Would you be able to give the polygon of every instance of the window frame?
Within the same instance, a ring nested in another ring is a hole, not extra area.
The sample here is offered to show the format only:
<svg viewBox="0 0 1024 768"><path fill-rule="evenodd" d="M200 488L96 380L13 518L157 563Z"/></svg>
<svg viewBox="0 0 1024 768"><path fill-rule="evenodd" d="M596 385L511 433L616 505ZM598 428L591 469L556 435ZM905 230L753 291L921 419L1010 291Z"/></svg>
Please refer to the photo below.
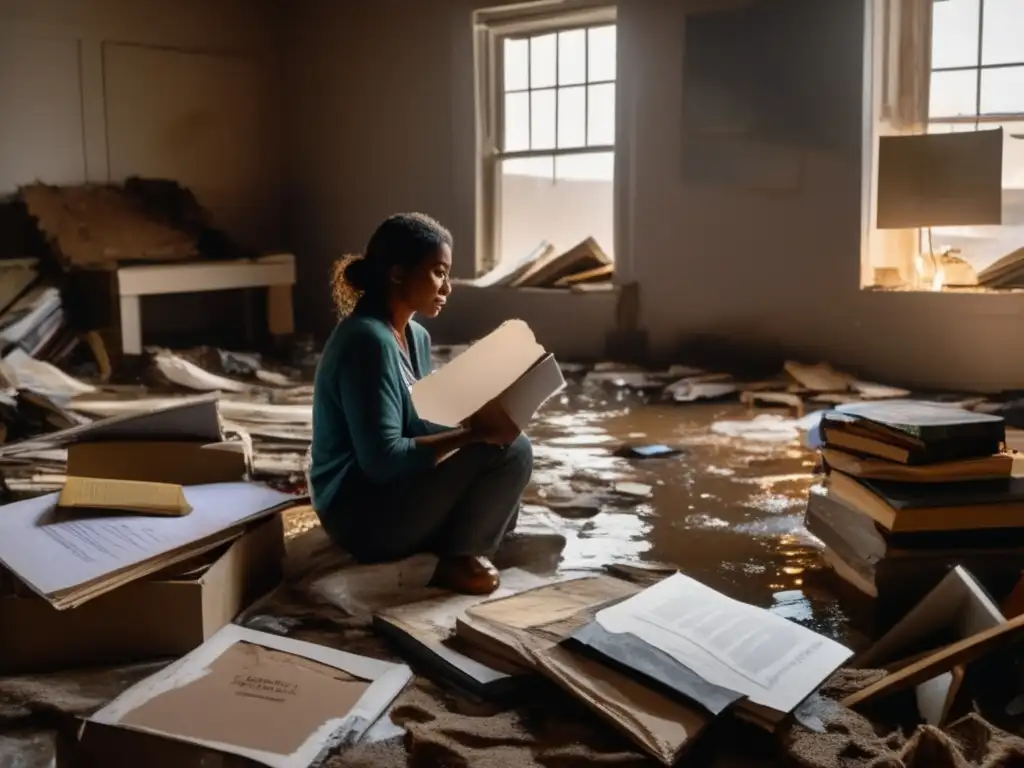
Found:
<svg viewBox="0 0 1024 768"><path fill-rule="evenodd" d="M932 73L957 69L971 71L1021 66L1024 62L988 65L983 65L984 0L979 5L978 33L980 37L976 64L960 67L932 67L934 24L932 13L937 0L927 0L927 14L918 15L924 0L867 0L865 21L866 35L864 71L865 75L862 167L863 177L862 195L860 280L861 290L888 289L876 283L878 267L883 266L899 269L905 281L918 255L924 251L929 227L910 230L879 230L875 225L877 197L878 145L880 135L927 133L941 127L970 126L976 130L1008 123L1024 123L1024 113L1000 113L933 117L929 114ZM901 36L908 25L926 34L922 52L911 47L900 48ZM912 124L900 125L893 115L900 111L897 107L905 102L911 104ZM900 287L917 292L927 289L907 283ZM925 88L914 90L914 77L923 80ZM913 246L908 245L902 238L912 233ZM904 67L911 74L908 80L901 75ZM976 112L980 102L980 87L975 100ZM1000 289L990 290L985 293L998 293Z"/></svg>
<svg viewBox="0 0 1024 768"><path fill-rule="evenodd" d="M485 273L497 265L500 254L501 232L501 163L505 160L538 157L554 157L615 152L615 143L561 149L557 147L557 94L556 99L556 147L548 149L504 151L504 40L526 38L559 32L615 25L618 35L616 7L585 3L581 8L554 13L537 13L529 15L510 15L499 12L478 15L476 26L476 52L478 151L477 217L478 245L477 274ZM580 85L619 83L619 72L616 66L616 78L610 81L585 81ZM557 93L557 78L555 85L549 88ZM528 89L519 91L527 94L536 89ZM616 99L620 90L616 86Z"/></svg>
<svg viewBox="0 0 1024 768"><path fill-rule="evenodd" d="M971 115L942 116L932 117L929 104L927 124L985 124L1009 122L1021 122L1024 118L1024 111L1004 113L981 113L982 95L982 76L985 71L1024 67L1024 57L1018 61L994 64L984 64L984 31L986 0L978 0L977 57L976 62L969 65L946 67L933 67L929 57L929 89L936 73L959 72L975 72L975 113ZM934 45L934 21L930 33L930 45Z"/></svg>

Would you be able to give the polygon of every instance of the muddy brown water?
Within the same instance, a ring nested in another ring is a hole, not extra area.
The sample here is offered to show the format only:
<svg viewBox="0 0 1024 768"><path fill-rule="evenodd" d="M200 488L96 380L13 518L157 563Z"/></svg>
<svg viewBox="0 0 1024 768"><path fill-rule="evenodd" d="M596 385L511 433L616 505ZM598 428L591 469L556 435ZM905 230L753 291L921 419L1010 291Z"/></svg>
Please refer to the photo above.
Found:
<svg viewBox="0 0 1024 768"><path fill-rule="evenodd" d="M808 490L816 481L813 455L797 441L759 441L713 434L711 424L721 420L748 420L765 411L751 411L736 403L672 405L652 402L637 393L575 382L560 396L548 402L528 432L534 444L535 468L527 509L567 538L560 566L564 570L599 570L612 563L666 563L734 598L764 607L857 649L867 644L868 625L851 621L833 577L817 556L820 544L802 525ZM540 505L545 499L607 491L616 482L639 482L653 487L649 499L603 498L596 516L561 515ZM625 443L678 445L685 453L664 458L628 459L613 455ZM311 520L293 520L288 528L296 532L315 523Z"/></svg>

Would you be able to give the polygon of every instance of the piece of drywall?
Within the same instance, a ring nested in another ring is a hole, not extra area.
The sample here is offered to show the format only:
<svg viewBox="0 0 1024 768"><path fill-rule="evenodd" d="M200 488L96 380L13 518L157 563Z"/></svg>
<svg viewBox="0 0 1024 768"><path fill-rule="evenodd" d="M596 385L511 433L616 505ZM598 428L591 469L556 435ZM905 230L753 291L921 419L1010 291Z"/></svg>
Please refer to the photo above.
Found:
<svg viewBox="0 0 1024 768"><path fill-rule="evenodd" d="M199 185L230 231L254 237L257 247L280 248L280 46L277 34L280 6L271 0L215 0L168 3L157 0L35 0L31 3L0 3L0 196L35 180L61 184L116 181L130 175L160 175Z"/></svg>
<svg viewBox="0 0 1024 768"><path fill-rule="evenodd" d="M201 204L211 212L217 224L246 242L263 243L275 233L266 231L265 211L273 210L280 165L273 95L263 63L255 56L188 52L155 47L105 42L103 49L106 114L111 180L120 181L131 175L175 179L193 191Z"/></svg>
<svg viewBox="0 0 1024 768"><path fill-rule="evenodd" d="M0 161L0 195L13 191L18 184L37 180L49 183L73 183L85 177L85 160L79 43L78 39L53 37L42 34L23 36L5 31L0 20Z"/></svg>
<svg viewBox="0 0 1024 768"><path fill-rule="evenodd" d="M1003 129L900 136L881 136L879 140L877 207L876 225L881 229L981 225L998 225L1002 223Z"/></svg>
<svg viewBox="0 0 1024 768"><path fill-rule="evenodd" d="M199 185L199 196L212 205L217 223L261 250L281 249L282 151L280 145L280 2L271 0L34 0L20 3L0 3L0 196L37 179L53 184L102 183L137 174L163 175ZM189 297L155 297L142 308L148 334L200 334L214 322L221 331L240 324L244 303L234 295L211 294ZM256 102L271 104L269 112L253 118ZM209 119L188 120L206 108Z"/></svg>

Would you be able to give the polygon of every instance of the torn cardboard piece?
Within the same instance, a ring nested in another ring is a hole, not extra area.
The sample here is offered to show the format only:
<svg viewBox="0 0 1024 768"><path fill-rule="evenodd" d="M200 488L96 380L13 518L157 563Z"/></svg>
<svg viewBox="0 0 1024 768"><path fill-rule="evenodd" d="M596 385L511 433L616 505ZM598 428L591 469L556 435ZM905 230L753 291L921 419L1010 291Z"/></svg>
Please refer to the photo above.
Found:
<svg viewBox="0 0 1024 768"><path fill-rule="evenodd" d="M203 645L155 675L133 686L86 721L85 733L92 723L154 735L202 748L243 757L271 768L305 768L329 750L357 742L412 679L408 666L375 660L321 646L229 625Z"/></svg>
<svg viewBox="0 0 1024 768"><path fill-rule="evenodd" d="M56 255L66 267L111 269L120 261L152 261L167 262L194 259L200 256L196 234L188 232L140 196L135 188L111 184L83 184L59 186L37 182L18 188L18 195Z"/></svg>
<svg viewBox="0 0 1024 768"><path fill-rule="evenodd" d="M593 237L588 237L565 252L550 251L534 260L528 268L514 278L509 284L514 287L543 287L556 286L563 278L597 270L602 270L607 272L597 277L608 277L614 270L613 260L603 250Z"/></svg>
<svg viewBox="0 0 1024 768"><path fill-rule="evenodd" d="M192 507L186 498L183 487L177 484L69 476L58 497L57 508L61 510L110 511L174 517L182 517L192 512Z"/></svg>
<svg viewBox="0 0 1024 768"><path fill-rule="evenodd" d="M854 381L854 377L844 372L838 371L828 364L823 362L812 365L800 363L795 361L786 361L784 365L785 372L798 384L814 392L845 392L850 389Z"/></svg>
<svg viewBox="0 0 1024 768"><path fill-rule="evenodd" d="M457 427L492 400L498 400L511 420L521 429L526 427L540 407L552 396L566 387L558 362L538 342L527 324L521 320L511 320L503 324L450 362L417 382L411 389L413 403L420 418L442 426Z"/></svg>

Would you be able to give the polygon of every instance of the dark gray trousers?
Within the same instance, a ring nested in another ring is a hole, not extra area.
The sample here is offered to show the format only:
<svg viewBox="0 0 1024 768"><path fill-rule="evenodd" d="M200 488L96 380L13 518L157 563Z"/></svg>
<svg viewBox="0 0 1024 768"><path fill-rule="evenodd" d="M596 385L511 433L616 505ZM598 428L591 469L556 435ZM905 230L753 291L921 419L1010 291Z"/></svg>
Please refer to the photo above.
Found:
<svg viewBox="0 0 1024 768"><path fill-rule="evenodd" d="M516 524L522 496L532 475L533 459L532 448L527 438L522 435L506 448L479 443L466 446L428 472L388 485L368 485L341 500L339 509L319 514L327 534L362 563L393 561L424 552L445 556L491 556Z"/></svg>

